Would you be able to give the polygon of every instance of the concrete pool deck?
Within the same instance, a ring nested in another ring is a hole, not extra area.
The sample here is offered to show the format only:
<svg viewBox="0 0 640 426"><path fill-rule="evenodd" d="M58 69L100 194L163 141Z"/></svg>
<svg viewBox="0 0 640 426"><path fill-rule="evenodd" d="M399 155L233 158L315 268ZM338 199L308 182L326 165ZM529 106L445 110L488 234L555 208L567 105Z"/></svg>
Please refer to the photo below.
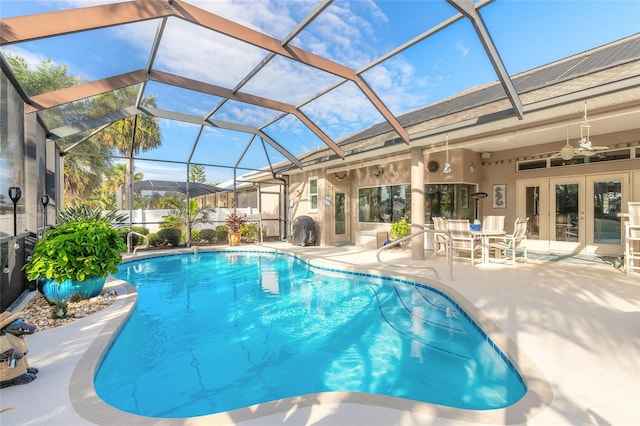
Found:
<svg viewBox="0 0 640 426"><path fill-rule="evenodd" d="M375 251L360 250L355 247L299 247L284 243L270 243L262 246L240 245L241 250L272 249L296 253L316 265L409 278L445 289L488 333L501 349L510 355L533 390L518 403L503 410L467 411L397 399L346 393L327 393L304 396L220 414L187 419L157 419L130 415L108 406L97 399L92 386L93 372L105 347L135 301L136 293L127 293L127 286L116 280L110 280L109 285L118 286L119 298L111 307L71 324L27 336L30 364L40 369L37 380L30 384L0 390L0 425L170 424L309 425L418 425L445 424L616 425L640 425L640 274L627 275L611 266L535 260L515 266L494 263L472 266L467 262L454 261L453 280L449 280L449 269L444 257L410 260L410 251L387 250L382 253L383 266L377 263ZM434 280L434 274L425 265L435 267L441 280Z"/></svg>

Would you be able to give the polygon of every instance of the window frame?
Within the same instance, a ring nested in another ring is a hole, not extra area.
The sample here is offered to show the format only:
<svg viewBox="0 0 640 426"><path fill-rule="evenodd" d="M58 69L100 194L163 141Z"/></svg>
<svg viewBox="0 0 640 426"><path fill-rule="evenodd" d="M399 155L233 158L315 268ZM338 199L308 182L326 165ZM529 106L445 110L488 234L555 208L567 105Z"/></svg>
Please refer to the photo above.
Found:
<svg viewBox="0 0 640 426"><path fill-rule="evenodd" d="M319 195L318 176L310 176L307 181L308 197L308 207L307 211L310 213L317 213L319 206L318 204L319 200ZM315 192L312 192L311 187L312 189L312 181L315 181ZM313 200L315 200L315 207L313 207Z"/></svg>

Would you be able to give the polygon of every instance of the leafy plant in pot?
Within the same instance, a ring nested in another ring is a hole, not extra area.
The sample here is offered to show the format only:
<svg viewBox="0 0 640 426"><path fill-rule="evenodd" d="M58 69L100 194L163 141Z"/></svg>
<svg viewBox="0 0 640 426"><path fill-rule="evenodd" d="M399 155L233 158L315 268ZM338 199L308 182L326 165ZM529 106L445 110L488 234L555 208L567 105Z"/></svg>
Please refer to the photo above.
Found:
<svg viewBox="0 0 640 426"><path fill-rule="evenodd" d="M234 246L240 244L241 238L240 229L248 220L247 214L239 215L235 213L230 213L225 220L225 225L228 230L228 237L229 245Z"/></svg>
<svg viewBox="0 0 640 426"><path fill-rule="evenodd" d="M54 314L65 316L66 304L70 298L92 298L101 292L108 274L117 272L117 267L122 261L122 252L127 250L125 243L111 224L102 220L80 220L66 223L46 232L43 239L35 244L31 260L23 267L29 280L39 280L38 287L50 304L55 304Z"/></svg>

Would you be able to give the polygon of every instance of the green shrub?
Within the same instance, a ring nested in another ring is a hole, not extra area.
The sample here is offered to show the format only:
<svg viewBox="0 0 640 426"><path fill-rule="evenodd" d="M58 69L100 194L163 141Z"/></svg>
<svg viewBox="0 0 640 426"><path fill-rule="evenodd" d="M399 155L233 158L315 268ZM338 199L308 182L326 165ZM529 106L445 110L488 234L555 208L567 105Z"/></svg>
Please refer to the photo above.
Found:
<svg viewBox="0 0 640 426"><path fill-rule="evenodd" d="M191 232L191 241L193 242L197 242L201 241L201 231L192 229ZM186 236L185 237L186 239Z"/></svg>
<svg viewBox="0 0 640 426"><path fill-rule="evenodd" d="M47 231L42 239L35 244L31 260L23 266L29 280L34 280L41 277L53 280L60 283L66 280L84 281L87 277L94 276L106 277L108 274L117 272L117 267L122 261L121 252L125 251L126 247L119 235L110 223L100 220L83 220L69 222Z"/></svg>
<svg viewBox="0 0 640 426"><path fill-rule="evenodd" d="M258 238L259 230L258 225L254 223L245 223L240 226L239 231L242 237L249 241L254 241Z"/></svg>
<svg viewBox="0 0 640 426"><path fill-rule="evenodd" d="M116 227L122 226L127 221L129 217L127 213L120 213L116 210L107 211L103 211L99 209L94 209L86 205L82 205L75 207L68 207L59 211L56 216L56 222L59 226L70 222L74 222L83 220L104 221L112 224Z"/></svg>
<svg viewBox="0 0 640 426"><path fill-rule="evenodd" d="M160 245L164 244L165 242L170 244L174 247L180 246L181 234L180 229L174 228L163 228L158 231L157 236L160 241Z"/></svg>
<svg viewBox="0 0 640 426"><path fill-rule="evenodd" d="M214 229L206 228L208 229L204 229L200 230L200 236L201 240L204 240L210 243L214 242L216 238L216 232Z"/></svg>
<svg viewBox="0 0 640 426"><path fill-rule="evenodd" d="M116 229L126 245L127 243L127 239L128 233L132 231L140 234L145 235L149 234L149 230L141 226L134 226L130 227L123 227ZM133 233L132 237L132 246L134 247L140 244L142 244L144 239Z"/></svg>
<svg viewBox="0 0 640 426"><path fill-rule="evenodd" d="M228 235L228 231L226 226L221 225L216 227L214 231L215 233L215 241L220 242L220 241L224 241L226 240Z"/></svg>
<svg viewBox="0 0 640 426"><path fill-rule="evenodd" d="M152 233L147 236L149 239L149 245L152 246L157 246L161 245L162 242L156 233Z"/></svg>
<svg viewBox="0 0 640 426"><path fill-rule="evenodd" d="M391 229L391 241L395 241L405 237L409 235L411 231L411 224L408 222L406 217L399 221L392 224Z"/></svg>

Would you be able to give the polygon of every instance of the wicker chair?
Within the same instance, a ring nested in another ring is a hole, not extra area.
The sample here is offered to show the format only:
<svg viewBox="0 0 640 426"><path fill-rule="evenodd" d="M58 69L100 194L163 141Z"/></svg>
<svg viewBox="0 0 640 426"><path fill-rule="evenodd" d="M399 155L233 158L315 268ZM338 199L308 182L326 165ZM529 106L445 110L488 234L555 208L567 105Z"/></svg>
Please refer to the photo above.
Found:
<svg viewBox="0 0 640 426"><path fill-rule="evenodd" d="M460 256L460 252L469 252L472 265L476 263L476 260L482 261L482 240L480 236L473 235L470 230L470 224L468 220L456 220L450 219L448 222L448 228L450 235L450 242L452 251L452 255L454 259L458 258L467 259Z"/></svg>
<svg viewBox="0 0 640 426"><path fill-rule="evenodd" d="M524 263L527 263L527 228L529 218L519 218L515 221L513 234L499 237L488 237L488 244L489 252L493 249L496 254L496 258L501 257L502 253L506 253L511 250L512 267L516 265L517 251L519 250L523 251L523 255ZM489 254L489 262L490 260L490 253Z"/></svg>

